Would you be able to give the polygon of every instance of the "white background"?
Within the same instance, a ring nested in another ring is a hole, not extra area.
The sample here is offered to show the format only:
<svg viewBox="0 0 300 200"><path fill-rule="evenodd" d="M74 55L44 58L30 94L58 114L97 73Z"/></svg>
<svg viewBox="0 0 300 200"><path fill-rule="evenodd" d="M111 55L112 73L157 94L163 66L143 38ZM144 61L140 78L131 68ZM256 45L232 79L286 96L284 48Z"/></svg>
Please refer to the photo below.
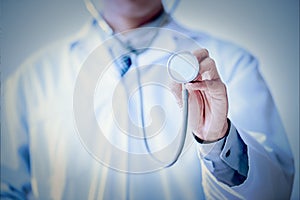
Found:
<svg viewBox="0 0 300 200"><path fill-rule="evenodd" d="M180 22L193 29L199 29L217 36L234 42L246 48L258 58L261 64L261 71L270 88L276 102L290 141L295 158L296 174L292 199L299 199L299 0L211 0L207 1L199 0L182 0L174 15ZM27 0L1 0L1 11L0 15L1 29L1 81L3 82L29 55L48 44L76 32L90 17L84 6L83 0L53 0L49 1Z"/></svg>

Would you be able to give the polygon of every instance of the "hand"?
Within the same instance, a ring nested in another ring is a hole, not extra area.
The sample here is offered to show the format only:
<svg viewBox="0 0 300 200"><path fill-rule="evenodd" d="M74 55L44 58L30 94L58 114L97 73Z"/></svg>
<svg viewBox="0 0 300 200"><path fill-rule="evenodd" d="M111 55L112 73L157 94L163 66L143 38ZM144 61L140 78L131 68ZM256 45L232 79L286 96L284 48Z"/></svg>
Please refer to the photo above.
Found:
<svg viewBox="0 0 300 200"><path fill-rule="evenodd" d="M216 65L213 59L209 57L209 52L205 49L201 49L194 52L195 57L196 56L199 63L200 69L198 76L191 82L185 85L189 92L189 125L194 134L201 139L207 141L214 141L221 138L225 136L228 128L227 118L228 110L228 102L226 88L224 84L221 80L217 70ZM179 104L182 105L181 98L181 85L177 83L173 83L172 89L177 99Z"/></svg>

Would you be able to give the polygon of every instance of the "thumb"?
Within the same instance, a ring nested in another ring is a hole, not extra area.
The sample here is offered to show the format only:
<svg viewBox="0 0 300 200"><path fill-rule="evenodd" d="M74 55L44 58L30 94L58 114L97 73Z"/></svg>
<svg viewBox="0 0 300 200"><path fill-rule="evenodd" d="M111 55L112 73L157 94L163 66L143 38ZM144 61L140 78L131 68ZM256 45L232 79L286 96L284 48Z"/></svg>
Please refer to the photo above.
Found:
<svg viewBox="0 0 300 200"><path fill-rule="evenodd" d="M170 85L171 90L176 99L177 102L180 108L182 108L183 105L182 100L182 85L174 82L173 81Z"/></svg>

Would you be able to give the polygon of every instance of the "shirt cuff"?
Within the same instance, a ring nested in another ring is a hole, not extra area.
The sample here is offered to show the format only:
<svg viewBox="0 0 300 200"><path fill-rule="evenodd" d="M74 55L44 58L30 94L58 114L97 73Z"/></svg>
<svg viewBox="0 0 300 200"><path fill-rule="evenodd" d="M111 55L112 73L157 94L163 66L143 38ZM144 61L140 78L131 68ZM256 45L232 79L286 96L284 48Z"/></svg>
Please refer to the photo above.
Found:
<svg viewBox="0 0 300 200"><path fill-rule="evenodd" d="M230 131L229 135L228 135L225 143L220 155L220 158L229 166L240 174L246 177L249 169L248 162L247 146L242 139L239 134L235 127L231 124Z"/></svg>
<svg viewBox="0 0 300 200"><path fill-rule="evenodd" d="M233 176L237 177L236 172L242 176L247 177L248 169L248 162L247 145L243 141L240 136L238 132L232 123L230 123L229 132L227 136L216 142L207 144L203 143L198 145L198 150L199 156L209 171L218 176L223 176L219 179L229 179L231 180L225 181L230 183L235 178L231 177ZM228 176L230 174L227 172L231 172L232 176ZM228 174L222 174L226 172ZM224 178L227 176L229 178Z"/></svg>

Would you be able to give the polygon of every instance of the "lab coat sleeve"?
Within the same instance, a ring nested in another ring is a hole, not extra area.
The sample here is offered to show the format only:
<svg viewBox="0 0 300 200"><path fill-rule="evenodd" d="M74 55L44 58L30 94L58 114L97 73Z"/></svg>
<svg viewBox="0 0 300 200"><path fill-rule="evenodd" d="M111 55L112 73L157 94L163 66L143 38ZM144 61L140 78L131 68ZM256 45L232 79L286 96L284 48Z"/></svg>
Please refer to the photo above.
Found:
<svg viewBox="0 0 300 200"><path fill-rule="evenodd" d="M284 128L271 95L264 80L259 71L259 65L257 60L253 56L242 49L233 47L229 45L219 44L211 50L223 80L227 87L229 106L229 112L228 116L235 127L241 138L247 146L247 150L249 169L246 179L241 185L230 186L219 181L208 168L203 161L203 159L200 159L202 166L202 183L205 194L208 199L285 199L289 199L291 194L294 175L294 161ZM220 157L226 156L226 144L231 142L228 137Z"/></svg>
<svg viewBox="0 0 300 200"><path fill-rule="evenodd" d="M2 130L1 131L1 199L27 199L31 197L30 159L28 135L28 131L25 100L24 90L22 90L23 85L23 81L20 77L20 73L16 73L15 75L10 77L3 86L3 97L1 113Z"/></svg>

